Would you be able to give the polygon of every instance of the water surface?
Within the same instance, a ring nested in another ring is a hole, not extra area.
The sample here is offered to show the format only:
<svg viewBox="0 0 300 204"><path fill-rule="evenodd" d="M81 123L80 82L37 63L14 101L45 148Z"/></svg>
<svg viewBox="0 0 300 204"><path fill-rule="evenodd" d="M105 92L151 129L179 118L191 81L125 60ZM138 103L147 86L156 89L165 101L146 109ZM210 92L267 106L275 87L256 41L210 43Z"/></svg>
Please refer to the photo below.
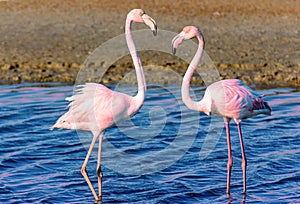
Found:
<svg viewBox="0 0 300 204"><path fill-rule="evenodd" d="M226 196L226 180L227 148L225 131L219 120L186 109L180 99L180 86L161 87L160 85L149 85L145 104L134 118L108 130L103 145L103 203L224 203L228 202L239 203L243 200L241 160L239 141L236 126L231 123L233 156L232 185L232 200ZM79 170L86 155L86 147L91 139L90 134L82 131L60 130L48 131L50 127L60 115L67 111L67 102L63 99L72 94L73 86L60 84L22 84L0 86L0 203L92 203L93 197ZM243 121L242 125L246 153L248 161L247 190L246 203L298 203L300 188L300 92L292 88L279 88L259 91L271 105L273 112L271 116L262 115ZM87 168L91 179L96 186L97 180L95 172L96 164L96 157L92 157ZM200 99L206 87L199 87L194 89L197 98ZM208 139L211 141L211 151L203 151L202 147ZM123 92L133 93L135 89L125 88Z"/></svg>

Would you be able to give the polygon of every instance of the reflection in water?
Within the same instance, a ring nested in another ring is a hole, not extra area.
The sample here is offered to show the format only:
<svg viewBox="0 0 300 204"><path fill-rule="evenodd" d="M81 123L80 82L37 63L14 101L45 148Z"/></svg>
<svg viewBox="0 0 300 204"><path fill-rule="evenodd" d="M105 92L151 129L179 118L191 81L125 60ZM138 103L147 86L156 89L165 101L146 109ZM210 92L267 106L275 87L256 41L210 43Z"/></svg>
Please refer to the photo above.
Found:
<svg viewBox="0 0 300 204"><path fill-rule="evenodd" d="M232 192L229 198L226 194L226 175L227 153L225 132L221 129L222 134L213 150L204 159L199 159L199 154L212 123L208 116L190 111L183 106L180 97L180 86L163 87L149 85L145 105L134 118L108 130L105 137L106 141L103 172L103 202L144 203L246 203L267 203L280 202L295 203L299 202L300 148L300 127L299 122L300 92L290 88L257 91L265 95L273 110L272 116L259 116L246 120L243 124L245 146L248 158L247 195L242 195L242 177L239 141L235 125L232 123L232 144L234 161L232 172ZM59 84L47 84L43 86L39 84L24 84L0 86L0 194L0 203L80 203L93 202L93 197L79 171L86 153L84 142L90 143L91 138L89 133L66 130L48 131L49 128L59 116L67 110L67 103L64 99L72 94L73 87ZM97 157L93 157L88 168L92 180L96 183L97 179L94 173ZM198 99L203 94L205 86L194 90Z"/></svg>

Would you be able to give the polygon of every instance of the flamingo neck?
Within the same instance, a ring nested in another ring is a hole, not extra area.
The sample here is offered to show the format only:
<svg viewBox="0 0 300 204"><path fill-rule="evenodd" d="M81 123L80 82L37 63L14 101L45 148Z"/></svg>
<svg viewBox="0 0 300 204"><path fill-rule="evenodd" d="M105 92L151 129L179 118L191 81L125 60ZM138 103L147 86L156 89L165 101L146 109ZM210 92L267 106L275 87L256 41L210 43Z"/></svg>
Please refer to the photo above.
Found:
<svg viewBox="0 0 300 204"><path fill-rule="evenodd" d="M197 51L190 64L184 76L181 89L182 95L182 99L184 103L189 109L194 110L201 111L202 107L201 102L197 102L192 99L190 95L189 88L190 90L190 82L193 74L201 58L203 50L204 45L203 40L199 37L201 36L197 36L198 40L198 47Z"/></svg>
<svg viewBox="0 0 300 204"><path fill-rule="evenodd" d="M141 62L137 51L136 50L131 33L131 25L133 21L132 20L130 16L127 16L125 27L125 33L127 45L129 49L133 62L136 72L137 79L138 85L138 92L136 96L134 98L136 101L137 108L138 108L143 104L145 96L146 88L146 84L143 70Z"/></svg>

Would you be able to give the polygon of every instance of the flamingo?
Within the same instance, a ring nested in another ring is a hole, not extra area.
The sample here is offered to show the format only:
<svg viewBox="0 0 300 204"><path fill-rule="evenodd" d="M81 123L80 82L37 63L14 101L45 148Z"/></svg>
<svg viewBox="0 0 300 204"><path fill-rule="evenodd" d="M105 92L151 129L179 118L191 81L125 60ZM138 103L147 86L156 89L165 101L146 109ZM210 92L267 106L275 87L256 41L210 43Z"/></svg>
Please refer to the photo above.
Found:
<svg viewBox="0 0 300 204"><path fill-rule="evenodd" d="M66 99L70 101L68 112L61 116L57 121L50 129L58 128L73 129L91 131L93 135L93 138L81 169L81 172L97 202L102 202L102 181L101 158L102 141L103 139L105 130L121 120L124 120L134 115L141 107L144 101L146 89L146 84L144 75L142 65L134 44L131 33L131 26L132 22L139 22L144 23L149 26L155 36L157 33L157 26L155 21L141 9L133 9L128 14L126 19L125 28L126 40L136 71L138 86L138 92L134 97L118 92L112 91L103 85L94 83L87 83L78 87L78 91L72 96ZM93 186L88 176L86 169L92 150L98 138L99 138L98 158L96 174L97 172L98 182L99 194L98 197Z"/></svg>
<svg viewBox="0 0 300 204"><path fill-rule="evenodd" d="M271 109L267 102L263 101L263 96L258 94L245 85L243 82L237 79L230 79L218 81L208 86L201 101L194 101L191 97L189 91L191 78L201 58L205 45L204 37L200 29L194 26L185 26L182 31L173 38L172 43L172 50L175 55L177 47L184 41L196 37L198 41L198 49L187 70L184 76L182 83L181 91L183 103L190 109L193 110L203 112L208 115L217 115L223 117L226 129L228 152L227 175L227 186L226 193L230 196L230 181L232 165L232 156L230 138L230 128L229 123L232 118L237 125L240 142L242 157L243 185L243 193L246 194L246 171L247 163L241 128L241 120L247 118L260 114L271 115Z"/></svg>

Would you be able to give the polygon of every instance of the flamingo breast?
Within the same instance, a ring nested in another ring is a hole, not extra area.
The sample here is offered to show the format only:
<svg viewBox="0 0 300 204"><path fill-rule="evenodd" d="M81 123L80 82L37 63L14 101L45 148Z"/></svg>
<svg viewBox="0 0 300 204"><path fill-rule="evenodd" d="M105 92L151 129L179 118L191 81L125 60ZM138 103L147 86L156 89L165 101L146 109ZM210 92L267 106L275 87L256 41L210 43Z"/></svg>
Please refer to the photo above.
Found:
<svg viewBox="0 0 300 204"><path fill-rule="evenodd" d="M72 101L69 105L69 111L62 116L54 126L60 128L76 129L96 131L100 131L105 129L111 126L120 120L128 118L130 115L131 110L134 106L133 102L132 97L122 93L113 91L104 86L100 84L92 83L87 83L86 85L80 86L74 95L66 100Z"/></svg>
<svg viewBox="0 0 300 204"><path fill-rule="evenodd" d="M203 100L210 101L210 108L211 114L215 114L227 118L242 119L250 117L254 115L261 114L269 114L271 110L267 103L263 101L262 96L260 96L248 87L241 81L237 79L231 79L227 80L222 80L214 83L210 85L207 89Z"/></svg>

